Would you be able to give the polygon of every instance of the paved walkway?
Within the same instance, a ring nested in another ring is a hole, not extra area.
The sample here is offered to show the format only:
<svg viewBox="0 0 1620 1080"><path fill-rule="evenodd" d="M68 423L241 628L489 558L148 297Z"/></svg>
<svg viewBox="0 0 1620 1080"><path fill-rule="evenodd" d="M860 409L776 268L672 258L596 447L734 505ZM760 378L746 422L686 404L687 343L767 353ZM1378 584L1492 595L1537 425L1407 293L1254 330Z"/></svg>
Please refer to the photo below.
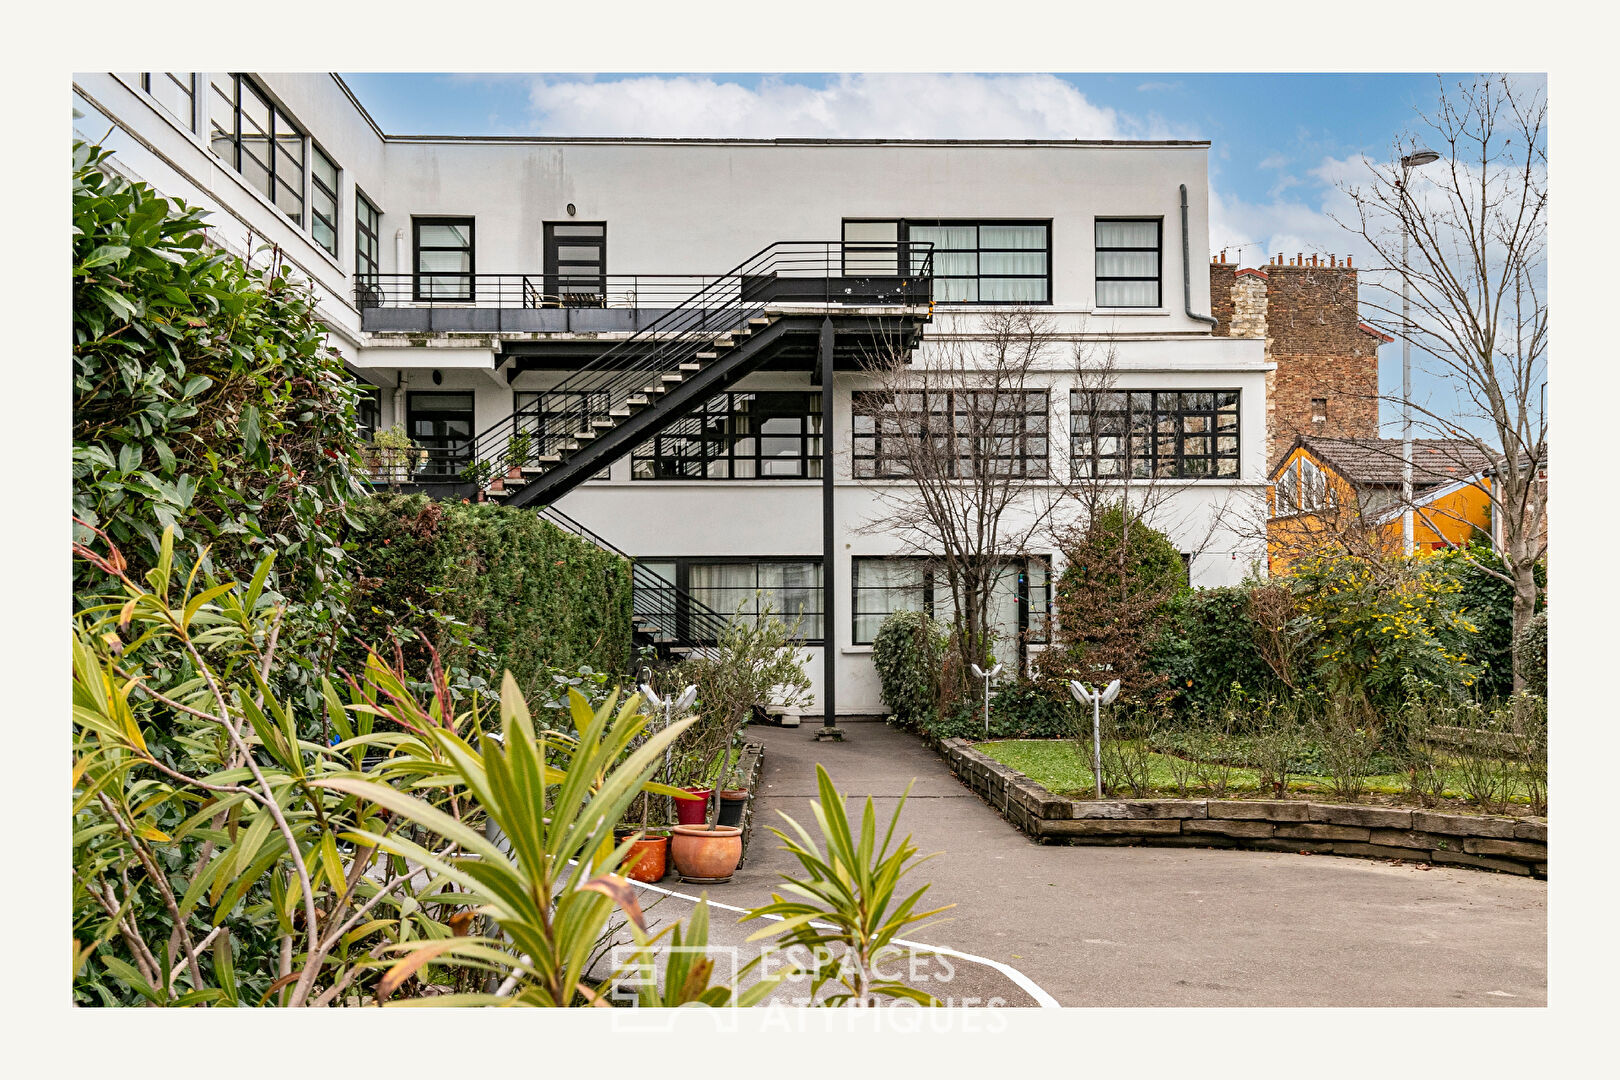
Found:
<svg viewBox="0 0 1620 1080"><path fill-rule="evenodd" d="M1014 967L1064 1006L1545 1005L1547 992L1546 881L1451 868L1422 869L1361 859L1224 850L1045 846L1031 842L956 780L944 763L916 738L871 721L847 725L848 743L815 743L811 727L749 729L767 748L748 861L729 884L706 887L711 900L743 908L766 902L780 874L798 866L764 827L785 810L816 834L807 801L815 796L815 763L822 762L857 816L864 796L872 795L885 822L906 783L915 780L900 828L911 832L923 853L943 852L916 872L917 883L930 882L929 905L956 904L943 920L907 936ZM949 972L935 964L933 993L959 1001L997 997L1014 1006L1037 1002L1003 973L982 965L957 961ZM716 942L741 942L759 923L730 926L731 915L716 911ZM683 915L690 905L668 897L658 912ZM697 891L671 877L664 888Z"/></svg>

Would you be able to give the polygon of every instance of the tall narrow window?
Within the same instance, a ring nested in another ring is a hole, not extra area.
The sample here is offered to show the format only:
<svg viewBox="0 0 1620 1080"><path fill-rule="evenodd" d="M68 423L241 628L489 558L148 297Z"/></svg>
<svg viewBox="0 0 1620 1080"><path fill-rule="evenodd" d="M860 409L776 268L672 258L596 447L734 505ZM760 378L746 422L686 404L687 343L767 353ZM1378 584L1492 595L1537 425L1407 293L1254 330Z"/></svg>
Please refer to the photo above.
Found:
<svg viewBox="0 0 1620 1080"><path fill-rule="evenodd" d="M440 300L471 301L475 298L474 283L475 261L475 231L473 218L413 218L415 260L415 300Z"/></svg>
<svg viewBox="0 0 1620 1080"><path fill-rule="evenodd" d="M355 271L357 285L377 286L380 269L380 212L366 197L356 190L356 203Z"/></svg>
<svg viewBox="0 0 1620 1080"><path fill-rule="evenodd" d="M1313 423L1325 423L1327 419L1327 398L1312 398L1311 403L1312 419Z"/></svg>
<svg viewBox="0 0 1620 1080"><path fill-rule="evenodd" d="M1158 220L1099 220L1095 224L1096 246L1096 306L1103 308L1161 307L1161 244L1162 222Z"/></svg>
<svg viewBox="0 0 1620 1080"><path fill-rule="evenodd" d="M336 256L338 249L338 168L318 147L311 146L311 233L316 242L329 253Z"/></svg>
<svg viewBox="0 0 1620 1080"><path fill-rule="evenodd" d="M295 223L303 225L304 155L302 131L247 77L240 75L219 75L212 81L209 96L209 144L216 154L270 200Z"/></svg>
<svg viewBox="0 0 1620 1080"><path fill-rule="evenodd" d="M546 301L551 306L576 307L606 306L605 222L545 222L543 236L543 265Z"/></svg>
<svg viewBox="0 0 1620 1080"><path fill-rule="evenodd" d="M178 120L188 131L193 129L194 72L154 72L141 74L142 88L163 108Z"/></svg>

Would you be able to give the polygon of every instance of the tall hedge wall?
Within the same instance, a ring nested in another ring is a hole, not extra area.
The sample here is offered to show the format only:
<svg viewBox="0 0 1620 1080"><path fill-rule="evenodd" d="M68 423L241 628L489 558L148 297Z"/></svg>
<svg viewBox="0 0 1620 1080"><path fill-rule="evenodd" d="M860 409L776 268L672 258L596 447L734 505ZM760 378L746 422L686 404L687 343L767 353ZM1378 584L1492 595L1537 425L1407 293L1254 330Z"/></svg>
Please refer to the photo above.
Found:
<svg viewBox="0 0 1620 1080"><path fill-rule="evenodd" d="M503 668L511 670L526 693L538 688L547 665L571 669L583 664L612 673L626 670L630 659L632 597L629 563L540 518L535 512L484 504L434 502L423 495L381 495L360 501L351 512L364 530L355 536L362 591L354 607L359 640L384 647L390 636L413 643L419 628L433 639L447 667L461 667L497 678ZM415 675L425 658L425 649L413 644L405 652ZM470 663L468 641L492 654L479 664ZM467 625L466 633L426 614L433 610Z"/></svg>

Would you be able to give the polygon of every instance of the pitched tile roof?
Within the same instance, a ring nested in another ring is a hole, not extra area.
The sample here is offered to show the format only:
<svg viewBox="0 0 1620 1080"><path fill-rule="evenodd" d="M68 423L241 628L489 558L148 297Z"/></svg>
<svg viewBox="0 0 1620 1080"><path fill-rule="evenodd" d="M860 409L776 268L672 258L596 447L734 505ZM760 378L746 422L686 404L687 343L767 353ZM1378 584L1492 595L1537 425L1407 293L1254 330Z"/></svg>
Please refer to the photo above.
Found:
<svg viewBox="0 0 1620 1080"><path fill-rule="evenodd" d="M1400 485L1402 474L1402 439L1364 439L1300 437L1299 442L1315 456L1332 467L1353 484L1375 486ZM1468 439L1413 439L1413 482L1420 487L1464 479L1492 467L1493 460Z"/></svg>

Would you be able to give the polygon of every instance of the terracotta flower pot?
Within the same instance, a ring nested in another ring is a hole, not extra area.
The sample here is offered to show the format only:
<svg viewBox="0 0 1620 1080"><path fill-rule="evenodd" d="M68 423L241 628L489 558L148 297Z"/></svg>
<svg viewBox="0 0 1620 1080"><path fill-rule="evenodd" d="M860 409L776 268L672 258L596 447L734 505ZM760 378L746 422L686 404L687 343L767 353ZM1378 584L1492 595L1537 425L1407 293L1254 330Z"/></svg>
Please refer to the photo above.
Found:
<svg viewBox="0 0 1620 1080"><path fill-rule="evenodd" d="M671 850L676 867L684 882L719 883L730 879L740 861L742 853L742 835L740 827L718 826L712 830L702 825L676 825L673 830Z"/></svg>
<svg viewBox="0 0 1620 1080"><path fill-rule="evenodd" d="M706 821L708 802L712 789L688 787L682 789L699 797L695 799L674 799L678 822L681 825L701 824Z"/></svg>
<svg viewBox="0 0 1620 1080"><path fill-rule="evenodd" d="M732 790L721 790L720 795L721 802L717 820L718 824L729 826L740 826L743 812L747 802L748 794L747 789L736 789Z"/></svg>
<svg viewBox="0 0 1620 1080"><path fill-rule="evenodd" d="M510 466L507 471L506 479L515 480L522 479L522 472L521 467L515 466Z"/></svg>
<svg viewBox="0 0 1620 1080"><path fill-rule="evenodd" d="M625 873L630 879L647 883L655 883L662 880L667 872L667 857L669 836L662 834L651 834L635 842L627 858Z"/></svg>

